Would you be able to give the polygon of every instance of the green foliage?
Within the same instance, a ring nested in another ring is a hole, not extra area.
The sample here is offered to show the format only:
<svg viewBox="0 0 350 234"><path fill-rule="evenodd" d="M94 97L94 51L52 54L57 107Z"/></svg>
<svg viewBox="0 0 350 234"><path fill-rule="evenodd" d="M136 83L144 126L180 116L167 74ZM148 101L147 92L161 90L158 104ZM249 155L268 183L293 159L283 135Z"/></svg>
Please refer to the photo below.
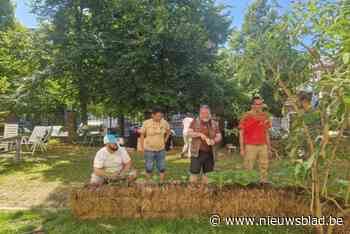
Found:
<svg viewBox="0 0 350 234"><path fill-rule="evenodd" d="M222 13L223 7L215 5L213 1L136 1L132 0L120 1L83 1L77 0L69 2L34 0L33 4L34 10L43 17L52 20L52 26L49 31L49 37L53 44L53 65L48 77L54 77L64 84L63 88L72 91L71 96L75 101L72 105L86 115L87 107L95 104L104 106L105 112L110 114L125 113L131 114L146 110L156 104L165 107L166 111L191 110L201 102L211 100L222 101L229 90L223 91L225 84L211 72L209 65L215 61L217 46L224 43L229 32L230 19Z"/></svg>
<svg viewBox="0 0 350 234"><path fill-rule="evenodd" d="M256 171L236 170L232 170L234 171L217 171L209 173L208 174L209 182L217 184L219 186L221 186L229 184L239 184L243 186L246 186L251 183L256 182L259 180L258 175Z"/></svg>
<svg viewBox="0 0 350 234"><path fill-rule="evenodd" d="M232 34L229 43L229 47L226 53L230 54L229 59L231 64L233 73L232 78L249 96L258 95L262 96L267 104L269 111L276 116L281 116L281 111L285 96L280 90L275 88L277 84L273 77L273 72L270 63L283 61L283 65L280 66L282 79L287 80L288 73L297 72L305 69L306 64L302 54L292 47L292 43L285 31L283 26L285 21L283 17L278 15L278 6L266 0L257 0L250 5L248 11L245 16L244 22L241 30L235 30ZM293 80L288 81L293 82Z"/></svg>
<svg viewBox="0 0 350 234"><path fill-rule="evenodd" d="M13 26L14 22L14 8L12 3L11 0L0 0L0 31L4 31Z"/></svg>
<svg viewBox="0 0 350 234"><path fill-rule="evenodd" d="M0 31L0 58L1 56L0 65L0 93L1 97L0 101L1 105L0 110L12 110L16 107L14 106L18 94L16 90L25 83L38 67L38 63L36 57L36 50L33 38L33 33L29 30L18 24L16 24L12 27L5 31Z"/></svg>

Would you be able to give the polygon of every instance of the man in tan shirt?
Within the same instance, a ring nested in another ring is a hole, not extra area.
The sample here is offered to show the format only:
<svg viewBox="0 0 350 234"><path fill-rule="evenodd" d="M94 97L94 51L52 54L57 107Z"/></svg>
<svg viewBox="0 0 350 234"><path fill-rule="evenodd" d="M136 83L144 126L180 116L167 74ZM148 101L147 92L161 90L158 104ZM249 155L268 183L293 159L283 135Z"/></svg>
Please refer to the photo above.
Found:
<svg viewBox="0 0 350 234"><path fill-rule="evenodd" d="M169 125L167 121L163 119L163 114L160 108L154 108L152 112L152 118L148 120L144 121L141 131L140 142L140 147L145 159L145 167L148 181L151 178L153 170L153 165L154 161L160 175L160 182L163 183L165 178L165 157L166 153L165 148L165 144L168 139L170 135L170 129Z"/></svg>

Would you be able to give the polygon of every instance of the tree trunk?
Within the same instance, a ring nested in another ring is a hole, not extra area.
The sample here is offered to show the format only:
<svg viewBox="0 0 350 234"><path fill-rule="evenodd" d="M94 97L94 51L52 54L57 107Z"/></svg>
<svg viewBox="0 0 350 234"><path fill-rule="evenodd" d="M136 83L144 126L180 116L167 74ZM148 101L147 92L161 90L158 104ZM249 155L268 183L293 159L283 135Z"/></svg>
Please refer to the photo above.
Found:
<svg viewBox="0 0 350 234"><path fill-rule="evenodd" d="M82 98L81 96L80 101L80 108L81 122L85 125L89 124L88 123L88 118L87 107L87 103L86 98Z"/></svg>
<svg viewBox="0 0 350 234"><path fill-rule="evenodd" d="M123 137L124 137L125 133L125 118L123 114L120 114L118 117L119 126L120 132L120 136Z"/></svg>
<svg viewBox="0 0 350 234"><path fill-rule="evenodd" d="M86 72L83 68L84 64L84 55L80 55L80 57L77 64L76 63L78 73L76 74L78 79L77 86L78 84L79 96L80 114L81 118L81 122L85 125L87 125L88 119L87 113L88 95L88 88L86 84L86 78L84 74L86 74ZM83 2L79 1L75 13L76 25L75 23L76 30L78 37L78 43L84 41L84 38L82 37L83 15L83 8L82 3Z"/></svg>
<svg viewBox="0 0 350 234"><path fill-rule="evenodd" d="M73 143L75 140L77 136L76 131L76 113L73 111L67 111L67 118L66 127L68 131L68 140L67 138L68 143Z"/></svg>

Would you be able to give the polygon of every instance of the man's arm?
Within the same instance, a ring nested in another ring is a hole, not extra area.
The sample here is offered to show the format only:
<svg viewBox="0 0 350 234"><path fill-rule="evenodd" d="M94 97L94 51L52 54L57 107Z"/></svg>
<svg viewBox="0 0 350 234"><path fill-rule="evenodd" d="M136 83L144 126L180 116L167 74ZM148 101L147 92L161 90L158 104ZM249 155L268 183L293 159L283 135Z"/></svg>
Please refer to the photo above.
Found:
<svg viewBox="0 0 350 234"><path fill-rule="evenodd" d="M216 122L215 121L214 126L216 130L216 133L214 139L212 141L212 145L214 145L220 143L222 139L222 135L219 128L219 124Z"/></svg>
<svg viewBox="0 0 350 234"><path fill-rule="evenodd" d="M199 137L203 139L204 136L205 135L199 132L195 132L194 130L195 122L197 120L193 120L190 125L188 131L188 136L191 138L199 138Z"/></svg>
<svg viewBox="0 0 350 234"><path fill-rule="evenodd" d="M196 132L191 128L189 128L188 131L188 135L192 138L197 138L202 136L202 133L198 132Z"/></svg>
<svg viewBox="0 0 350 234"><path fill-rule="evenodd" d="M239 138L240 146L240 152L241 156L244 156L245 154L245 150L244 135L244 130L242 129L241 128L239 132L240 136Z"/></svg>
<svg viewBox="0 0 350 234"><path fill-rule="evenodd" d="M167 125L165 137L165 141L163 142L167 142L171 134L171 132L169 124L167 122Z"/></svg>
<svg viewBox="0 0 350 234"><path fill-rule="evenodd" d="M240 151L240 155L243 156L245 155L245 146L244 137L245 133L244 129L245 129L247 124L246 123L247 114L245 112L242 117L239 123L239 137Z"/></svg>
<svg viewBox="0 0 350 234"><path fill-rule="evenodd" d="M104 164L105 158L102 152L100 151L98 151L94 159L93 166L94 175L99 176L103 177L107 175L106 174L104 168Z"/></svg>
<svg viewBox="0 0 350 234"><path fill-rule="evenodd" d="M192 138L200 138L204 141L207 141L208 139L208 137L202 133L200 132L195 132L193 129L189 128L188 132L188 136Z"/></svg>
<svg viewBox="0 0 350 234"><path fill-rule="evenodd" d="M271 153L272 148L271 147L271 143L269 133L269 129L264 130L266 131L266 135L265 133L266 137L266 141L268 149L268 152Z"/></svg>
<svg viewBox="0 0 350 234"><path fill-rule="evenodd" d="M269 129L272 128L272 123L267 114L266 116L267 120L265 121L266 123L266 127L267 127L265 131L266 139L266 141L268 149L269 154L271 154L272 151L270 150L272 150L270 136Z"/></svg>
<svg viewBox="0 0 350 234"><path fill-rule="evenodd" d="M94 174L97 176L103 177L106 176L105 170L102 168L98 168L94 167Z"/></svg>
<svg viewBox="0 0 350 234"><path fill-rule="evenodd" d="M222 140L222 134L221 133L217 133L215 136L214 140L215 144L217 144L221 142Z"/></svg>
<svg viewBox="0 0 350 234"><path fill-rule="evenodd" d="M191 124L188 130L188 136L191 138L200 138L204 141L207 141L207 143L210 139L204 134L200 132L195 132L194 129L196 123L195 122L196 120L194 119Z"/></svg>
<svg viewBox="0 0 350 234"><path fill-rule="evenodd" d="M128 173L130 170L132 165L132 161L128 153L125 148L122 148L120 149L121 153L122 163L122 167L120 171L115 172L112 176L112 178L116 179L125 177Z"/></svg>
<svg viewBox="0 0 350 234"><path fill-rule="evenodd" d="M140 150L143 155L144 149L144 143L146 131L145 122L144 122L142 127L140 131Z"/></svg>
<svg viewBox="0 0 350 234"><path fill-rule="evenodd" d="M143 152L144 152L144 133L141 132L140 137L140 151Z"/></svg>
<svg viewBox="0 0 350 234"><path fill-rule="evenodd" d="M122 176L129 172L131 168L132 164L132 161L130 160L126 163L124 163L122 168L119 173L118 171L116 174L117 175L112 175L114 176L118 176L116 177Z"/></svg>

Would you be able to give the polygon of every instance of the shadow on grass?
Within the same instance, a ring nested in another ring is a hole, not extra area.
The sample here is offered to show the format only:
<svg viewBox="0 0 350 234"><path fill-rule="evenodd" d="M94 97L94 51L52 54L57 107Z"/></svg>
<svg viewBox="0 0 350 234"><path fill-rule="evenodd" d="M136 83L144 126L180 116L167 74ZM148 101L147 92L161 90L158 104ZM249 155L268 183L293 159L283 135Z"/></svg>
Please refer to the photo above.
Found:
<svg viewBox="0 0 350 234"><path fill-rule="evenodd" d="M95 155L99 148L67 146L65 147L56 147L45 153L37 154L33 156L26 154L24 154L20 163L15 163L11 157L5 158L0 158L0 174L5 175L10 175L18 173L28 176L41 177L42 180L48 182L57 181L67 185L79 183L84 183L88 182L93 169L93 162ZM179 178L185 174L186 176L189 166L189 159L180 159L176 154L172 153L166 157L167 174L173 178ZM142 174L144 171L144 159L136 152L132 152L131 155L134 167ZM154 174L156 174L156 169L154 164Z"/></svg>
<svg viewBox="0 0 350 234"><path fill-rule="evenodd" d="M92 169L92 164L94 156L97 150L96 148L89 148L85 149L80 147L69 147L65 148L59 147L61 148L49 150L48 152L33 155L23 154L21 163L15 163L12 158L0 158L0 174L5 175L20 173L27 175L39 175L45 181L59 181L65 184L67 184L86 181L90 176Z"/></svg>

